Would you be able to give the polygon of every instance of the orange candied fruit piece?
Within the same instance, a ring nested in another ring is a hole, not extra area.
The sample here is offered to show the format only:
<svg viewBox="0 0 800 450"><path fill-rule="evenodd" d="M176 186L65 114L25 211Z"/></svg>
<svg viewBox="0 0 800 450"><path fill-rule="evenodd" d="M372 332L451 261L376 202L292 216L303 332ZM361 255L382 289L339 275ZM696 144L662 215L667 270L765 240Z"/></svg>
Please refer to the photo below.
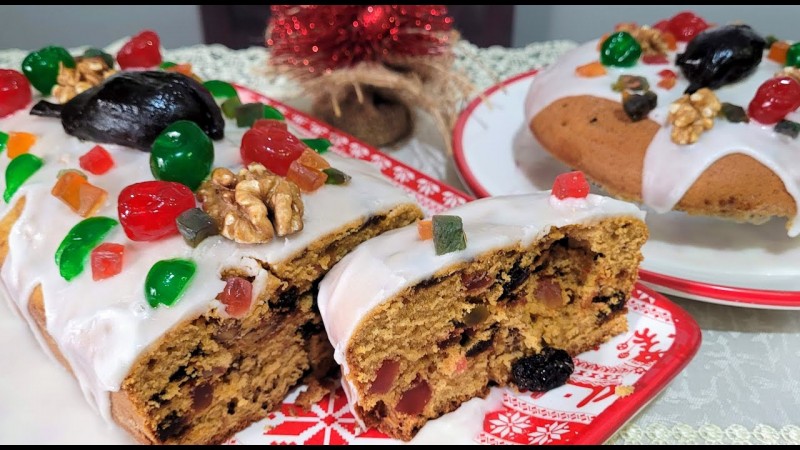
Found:
<svg viewBox="0 0 800 450"><path fill-rule="evenodd" d="M174 66L169 67L165 69L165 71L181 73L182 74L192 78L197 81L202 82L202 81L197 75L193 73L193 68L191 64L187 63L181 63Z"/></svg>
<svg viewBox="0 0 800 450"><path fill-rule="evenodd" d="M104 189L95 186L90 183L77 171L65 171L58 179L51 192L51 194L62 201L75 212L83 217L87 217L91 216L102 206L106 199L108 194Z"/></svg>
<svg viewBox="0 0 800 450"><path fill-rule="evenodd" d="M606 74L607 72L604 66L598 61L595 61L590 63L577 67L575 72L578 76L585 77L596 77L601 76Z"/></svg>
<svg viewBox="0 0 800 450"><path fill-rule="evenodd" d="M22 154L28 153L30 149L35 143L37 139L37 136L31 133L25 132L8 132L8 140L6 144L8 157L12 159Z"/></svg>
<svg viewBox="0 0 800 450"><path fill-rule="evenodd" d="M657 86L662 88L668 90L672 89L675 86L677 79L676 77L665 77L658 81Z"/></svg>
<svg viewBox="0 0 800 450"><path fill-rule="evenodd" d="M677 50L677 41L675 37L672 33L666 32L662 32L662 37L666 43L667 44L667 48L671 51L673 51Z"/></svg>
<svg viewBox="0 0 800 450"><path fill-rule="evenodd" d="M328 175L317 169L301 164L299 158L290 164L286 177L290 181L294 182L303 192L312 192L324 185Z"/></svg>
<svg viewBox="0 0 800 450"><path fill-rule="evenodd" d="M786 65L787 54L790 44L785 41L775 41L769 49L768 58L769 59L782 65Z"/></svg>
<svg viewBox="0 0 800 450"><path fill-rule="evenodd" d="M309 168L315 169L320 171L331 167L327 160L314 150L307 148L303 152L297 160L301 164Z"/></svg>
<svg viewBox="0 0 800 450"><path fill-rule="evenodd" d="M421 240L429 240L433 239L433 229L432 220L422 220L417 222L417 228L419 236Z"/></svg>

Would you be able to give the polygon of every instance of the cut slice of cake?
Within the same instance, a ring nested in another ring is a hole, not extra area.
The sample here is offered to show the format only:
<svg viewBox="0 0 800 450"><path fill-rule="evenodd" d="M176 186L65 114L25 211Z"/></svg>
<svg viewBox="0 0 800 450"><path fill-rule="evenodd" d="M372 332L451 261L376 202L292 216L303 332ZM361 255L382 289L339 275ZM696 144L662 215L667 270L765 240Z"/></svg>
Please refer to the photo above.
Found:
<svg viewBox="0 0 800 450"><path fill-rule="evenodd" d="M643 212L631 204L598 195L560 200L548 192L534 194L481 199L449 211L446 218L433 217L433 241L423 239L425 227L413 225L386 233L359 246L328 273L319 286L319 308L338 363L342 364L344 388L355 416L365 425L409 441L428 420L437 418L476 396L484 396L493 385L541 391L565 384L574 367L571 358L627 330L626 302L637 278L642 246L648 235ZM446 252L457 247L465 236L465 249ZM463 235L459 234L456 217L463 223Z"/></svg>
<svg viewBox="0 0 800 450"><path fill-rule="evenodd" d="M198 126L186 120L147 126L171 127L156 139L152 154L119 145L85 141L66 134L59 119L31 116L24 110L0 120L0 130L30 134L36 140L18 160L0 156L0 170L6 171L6 202L0 205L0 260L3 280L13 306L79 382L86 398L142 443L219 443L278 407L292 386L335 374L336 365L315 304L317 282L338 261L360 243L384 232L417 221L423 214L410 196L387 181L373 165L328 153L321 157L288 131L284 121L273 120L255 124L273 137L270 149L257 148L265 165L273 162L262 155L294 145L296 158L281 161L290 166L285 178L259 164L242 165L242 135L263 133L227 122L224 139L213 145ZM184 75L175 75L209 98L213 115L221 114L206 89ZM138 92L121 88L115 94L121 110ZM99 154L105 163L89 165L87 156ZM157 95L152 108L171 108Z"/></svg>

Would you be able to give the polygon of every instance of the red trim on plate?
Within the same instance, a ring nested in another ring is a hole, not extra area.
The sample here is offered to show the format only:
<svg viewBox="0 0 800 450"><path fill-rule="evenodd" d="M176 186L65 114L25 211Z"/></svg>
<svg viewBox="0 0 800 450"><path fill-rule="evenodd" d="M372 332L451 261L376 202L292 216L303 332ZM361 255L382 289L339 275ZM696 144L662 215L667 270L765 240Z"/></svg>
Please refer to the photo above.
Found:
<svg viewBox="0 0 800 450"><path fill-rule="evenodd" d="M635 289L645 293L655 300L653 304L670 312L675 328L675 339L668 351L671 358L662 358L641 377L635 384L635 390L631 395L619 399L611 406L597 416L592 423L598 425L591 427L587 427L573 443L587 445L595 445L602 444L607 440L657 395L665 389L669 382L683 370L693 358L699 349L702 339L702 334L698 324L687 312L662 295L645 286L637 283Z"/></svg>
<svg viewBox="0 0 800 450"><path fill-rule="evenodd" d="M688 294L726 301L743 305L754 305L796 308L800 302L800 292L790 291L764 290L727 286L688 280L644 270L639 270L639 276L642 281Z"/></svg>
<svg viewBox="0 0 800 450"><path fill-rule="evenodd" d="M453 154L456 166L462 176L467 187L479 198L492 196L478 181L466 162L463 147L463 139L464 129L469 118L477 107L487 99L491 95L504 87L517 81L534 75L538 72L538 68L519 74L490 87L482 93L483 94L472 100L460 114L455 125L453 133Z"/></svg>
<svg viewBox="0 0 800 450"><path fill-rule="evenodd" d="M797 308L800 304L800 291L790 291L766 290L721 285L710 283L679 278L646 270L640 270L640 279L645 282L664 287L682 293L730 303L741 306L753 305L782 308ZM460 114L455 126L453 134L453 149L456 166L468 188L479 198L488 197L492 195L478 180L467 164L463 144L463 135L466 124L478 106L491 95L506 86L523 79L534 76L539 70L532 70L517 75L488 88L482 95L474 99Z"/></svg>

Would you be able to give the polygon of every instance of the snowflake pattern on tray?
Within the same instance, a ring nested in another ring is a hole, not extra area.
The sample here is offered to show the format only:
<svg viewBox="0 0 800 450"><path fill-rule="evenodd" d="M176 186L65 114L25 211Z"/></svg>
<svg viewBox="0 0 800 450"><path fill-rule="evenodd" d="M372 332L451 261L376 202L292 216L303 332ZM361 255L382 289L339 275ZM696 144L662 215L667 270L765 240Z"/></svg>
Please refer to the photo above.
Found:
<svg viewBox="0 0 800 450"><path fill-rule="evenodd" d="M544 393L518 392L512 389L503 389L501 405L483 416L482 421L469 430L458 430L460 436L468 432L471 442L493 445L601 444L661 390L693 357L700 345L700 330L696 323L681 309L662 296L638 284L628 303L629 332L575 358L575 371L566 385ZM289 395L279 410L234 436L225 444L289 444L293 445L348 444L384 444L396 442L376 430L362 430L349 410L346 397L341 388L306 411L292 404L302 387ZM378 167L389 180L413 195L429 213L438 213L471 200L468 196L316 120L279 102L240 87L239 92L243 102L259 101L272 105L282 112L295 131L303 137L324 137L332 142L331 150L337 153L370 162ZM633 393L624 397L617 394L617 387L633 388Z"/></svg>

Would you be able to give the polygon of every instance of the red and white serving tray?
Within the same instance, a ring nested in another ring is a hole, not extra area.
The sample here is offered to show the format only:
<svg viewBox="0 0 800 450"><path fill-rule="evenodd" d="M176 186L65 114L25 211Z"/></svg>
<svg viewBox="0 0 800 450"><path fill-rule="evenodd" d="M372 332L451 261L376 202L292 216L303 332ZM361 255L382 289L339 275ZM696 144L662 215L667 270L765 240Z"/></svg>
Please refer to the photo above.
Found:
<svg viewBox="0 0 800 450"><path fill-rule="evenodd" d="M776 309L800 309L800 239L792 239L787 236L783 220L774 220L764 225L741 224L708 217L690 216L680 212L661 214L648 211L647 220L651 235L643 250L644 257L639 278L661 292L708 302L737 306ZM478 197L529 192L551 188L555 175L571 169L557 161L541 148L528 129L524 116L524 102L531 84L536 82L536 69L513 77L489 88L464 109L455 126L453 137L456 168L464 183ZM594 187L593 192L603 193Z"/></svg>
<svg viewBox="0 0 800 450"><path fill-rule="evenodd" d="M575 371L567 384L543 394L522 393L509 389L494 388L488 400L474 400L442 418L428 423L412 443L547 444L554 443L601 444L658 394L688 364L699 348L701 333L697 323L684 311L664 297L638 284L628 304L629 332L575 358ZM307 412L291 404L298 391L287 399L280 410L236 435L228 444L376 444L399 443L376 431L360 429L350 411L341 388L334 395L328 396ZM391 181L414 195L428 213L437 213L469 201L470 197L289 106L242 87L237 87L242 101L261 101L275 107L283 113L295 132L303 137L324 137L332 142L331 150L339 154L371 162ZM617 394L632 387L632 393L626 397Z"/></svg>

